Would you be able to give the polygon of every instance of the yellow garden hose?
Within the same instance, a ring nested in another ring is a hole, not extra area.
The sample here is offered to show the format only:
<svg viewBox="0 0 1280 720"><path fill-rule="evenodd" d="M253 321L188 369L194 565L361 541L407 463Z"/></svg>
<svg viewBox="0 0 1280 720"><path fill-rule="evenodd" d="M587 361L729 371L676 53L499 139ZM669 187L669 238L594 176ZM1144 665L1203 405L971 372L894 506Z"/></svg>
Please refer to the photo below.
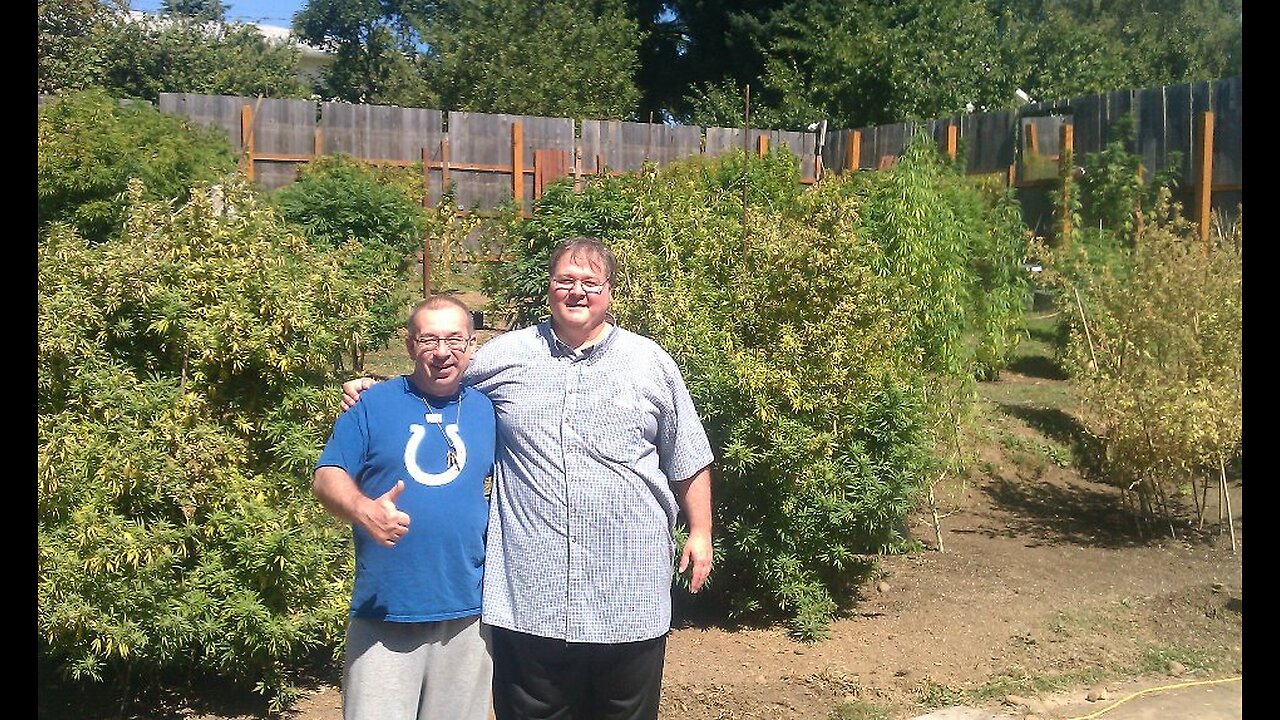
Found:
<svg viewBox="0 0 1280 720"><path fill-rule="evenodd" d="M1242 680L1240 675L1228 678L1213 680L1193 681L1149 688L1131 694L1102 709L1090 714L1076 717L1068 720L1092 720L1122 704L1145 694L1162 691L1195 686L1217 684Z"/></svg>

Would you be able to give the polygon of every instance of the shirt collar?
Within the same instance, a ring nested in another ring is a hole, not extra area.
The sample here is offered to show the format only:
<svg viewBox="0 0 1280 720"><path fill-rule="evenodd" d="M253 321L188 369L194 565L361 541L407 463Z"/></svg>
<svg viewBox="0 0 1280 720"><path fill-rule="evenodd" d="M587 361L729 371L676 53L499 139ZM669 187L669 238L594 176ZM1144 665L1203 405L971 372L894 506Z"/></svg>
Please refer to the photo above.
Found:
<svg viewBox="0 0 1280 720"><path fill-rule="evenodd" d="M558 338L549 319L542 324L553 356L562 357L567 357L574 361L584 360L603 353L611 343L618 329L612 317L610 317L603 335L598 341L586 348L581 350L571 347Z"/></svg>

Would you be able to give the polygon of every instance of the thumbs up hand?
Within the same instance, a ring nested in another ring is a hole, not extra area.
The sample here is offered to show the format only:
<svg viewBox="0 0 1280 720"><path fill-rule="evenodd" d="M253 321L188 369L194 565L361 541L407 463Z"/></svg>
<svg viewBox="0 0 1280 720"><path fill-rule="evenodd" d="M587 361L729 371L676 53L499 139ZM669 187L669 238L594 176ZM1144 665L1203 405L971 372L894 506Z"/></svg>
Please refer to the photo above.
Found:
<svg viewBox="0 0 1280 720"><path fill-rule="evenodd" d="M407 533L411 519L409 515L396 507L396 500L405 488L404 480L399 480L396 485L381 496L365 504L366 512L362 524L371 536L382 545L386 547L394 547L397 541Z"/></svg>

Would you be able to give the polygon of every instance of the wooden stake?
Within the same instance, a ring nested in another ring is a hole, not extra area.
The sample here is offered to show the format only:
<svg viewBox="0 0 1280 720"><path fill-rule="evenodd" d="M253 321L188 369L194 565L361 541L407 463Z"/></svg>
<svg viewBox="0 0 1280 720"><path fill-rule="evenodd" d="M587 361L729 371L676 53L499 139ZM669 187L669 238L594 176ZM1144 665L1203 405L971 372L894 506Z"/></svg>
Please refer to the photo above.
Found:
<svg viewBox="0 0 1280 720"><path fill-rule="evenodd" d="M948 158L953 161L956 159L958 152L958 127L954 124L948 124L946 129L945 150Z"/></svg>
<svg viewBox="0 0 1280 720"><path fill-rule="evenodd" d="M1074 184L1074 169L1073 124L1063 124L1060 128L1059 171L1060 185L1059 212L1061 221L1059 243L1064 247L1069 247L1071 242L1072 226L1072 216L1070 204L1071 189Z"/></svg>
<svg viewBox="0 0 1280 720"><path fill-rule="evenodd" d="M512 126L512 185L513 199L522 216L524 215L523 180L524 171L523 154L523 133L521 121L515 121Z"/></svg>
<svg viewBox="0 0 1280 720"><path fill-rule="evenodd" d="M254 110L247 104L243 104L241 114L241 137L244 155L244 173L251 183L254 179L254 144L253 132Z"/></svg>
<svg viewBox="0 0 1280 720"><path fill-rule="evenodd" d="M1196 216L1199 223L1198 231L1203 253L1207 258L1209 252L1209 235L1211 215L1212 178L1213 162L1213 135L1214 117L1212 111L1204 111L1198 118L1197 129L1200 141L1197 146L1195 175L1196 179Z"/></svg>
<svg viewBox="0 0 1280 720"><path fill-rule="evenodd" d="M929 494L928 498L939 552L945 552L940 526L940 522L935 497L933 484L931 483L929 487Z"/></svg>
<svg viewBox="0 0 1280 720"><path fill-rule="evenodd" d="M1225 472L1225 465L1224 461L1220 456L1220 471L1221 475L1222 491L1225 501L1227 517L1227 523L1230 533L1231 545L1233 554L1237 554L1237 545L1234 531L1233 516L1231 509L1229 493L1227 485L1227 478Z"/></svg>
<svg viewBox="0 0 1280 720"><path fill-rule="evenodd" d="M1090 349L1092 368L1096 372L1098 367L1096 361L1096 357L1087 321L1078 289L1073 286L1079 312L1081 317L1082 323Z"/></svg>
<svg viewBox="0 0 1280 720"><path fill-rule="evenodd" d="M431 294L431 244L429 231L423 235L422 262L422 297L426 300ZM425 209L430 207L429 170L428 164L430 154L425 146L419 149L423 163L423 194L422 205Z"/></svg>
<svg viewBox="0 0 1280 720"><path fill-rule="evenodd" d="M846 172L855 172L859 170L860 166L860 160L862 139L860 131L854 130L849 133L848 138L849 144L847 149Z"/></svg>
<svg viewBox="0 0 1280 720"><path fill-rule="evenodd" d="M750 109L750 85L746 84L744 95L744 122L743 145L744 156L743 161L742 198L742 241L744 254L747 246L747 218L749 167Z"/></svg>

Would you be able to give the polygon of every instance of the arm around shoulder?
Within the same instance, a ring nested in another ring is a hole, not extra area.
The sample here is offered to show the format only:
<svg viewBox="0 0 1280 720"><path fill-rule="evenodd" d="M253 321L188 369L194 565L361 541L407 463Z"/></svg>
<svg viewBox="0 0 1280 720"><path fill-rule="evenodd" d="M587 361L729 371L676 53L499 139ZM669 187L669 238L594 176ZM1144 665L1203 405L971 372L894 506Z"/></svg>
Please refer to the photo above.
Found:
<svg viewBox="0 0 1280 720"><path fill-rule="evenodd" d="M387 379L371 376L367 376L346 381L342 385L342 395L341 402L343 411L348 410L358 402L360 393L382 380Z"/></svg>

